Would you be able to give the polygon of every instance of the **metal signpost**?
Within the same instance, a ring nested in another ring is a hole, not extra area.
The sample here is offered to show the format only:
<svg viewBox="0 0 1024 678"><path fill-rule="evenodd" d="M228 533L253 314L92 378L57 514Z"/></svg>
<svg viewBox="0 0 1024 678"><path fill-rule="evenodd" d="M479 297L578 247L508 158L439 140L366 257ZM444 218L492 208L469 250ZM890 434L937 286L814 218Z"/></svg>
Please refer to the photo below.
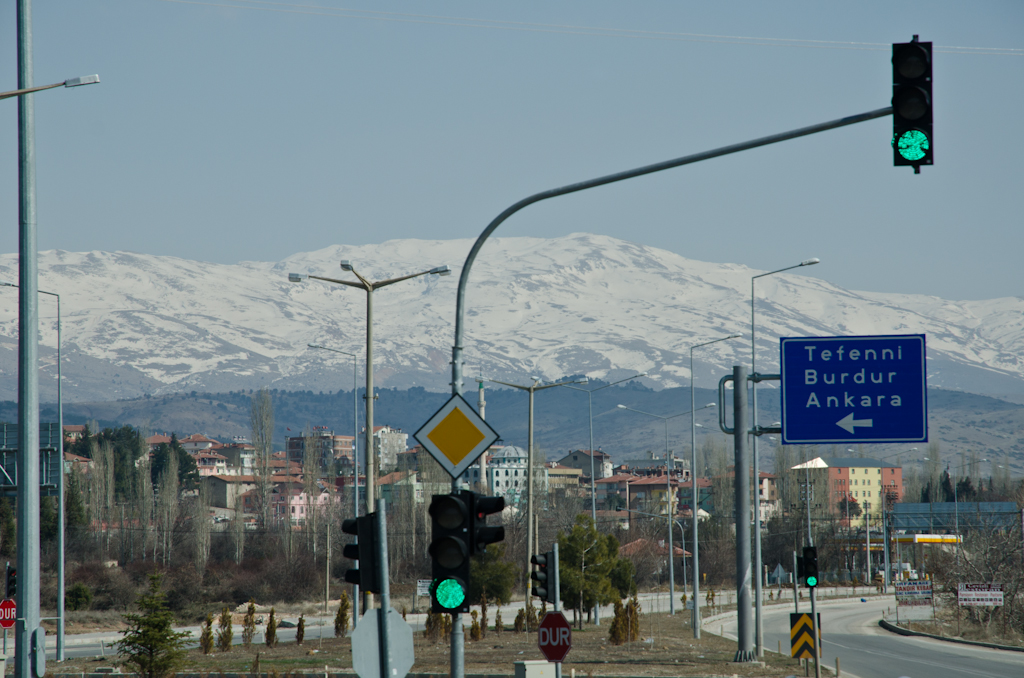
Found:
<svg viewBox="0 0 1024 678"><path fill-rule="evenodd" d="M782 444L873 443L899 443L928 442L925 335L883 335L874 336L781 338Z"/></svg>
<svg viewBox="0 0 1024 678"><path fill-rule="evenodd" d="M548 661L555 663L555 678L562 678L561 663L572 647L572 640L571 627L567 621L561 609L560 590L559 557L559 545L556 541L553 545L552 580L554 591L554 611L548 612L540 623L538 629L538 646Z"/></svg>

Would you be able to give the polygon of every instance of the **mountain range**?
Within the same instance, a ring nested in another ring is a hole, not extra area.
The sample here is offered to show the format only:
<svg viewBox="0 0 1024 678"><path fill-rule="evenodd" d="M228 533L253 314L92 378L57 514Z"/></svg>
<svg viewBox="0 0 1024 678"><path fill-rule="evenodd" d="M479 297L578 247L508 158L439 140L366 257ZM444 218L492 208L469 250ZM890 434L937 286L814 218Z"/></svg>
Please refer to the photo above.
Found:
<svg viewBox="0 0 1024 678"><path fill-rule="evenodd" d="M313 343L364 356L366 295L361 289L314 280L290 284L289 271L355 281L338 263L346 258L369 280L390 278L448 264L453 276L424 275L374 292L375 383L388 388L420 387L439 392L449 389L456 286L471 239L459 240L397 240L362 246L335 245L272 262L245 262L229 265L126 252L41 252L39 258L39 286L61 296L64 397L68 402L128 399L177 393L242 391L263 386L290 391L350 390L353 379L351 357L307 347ZM468 281L465 348L467 378L478 375L519 383L577 373L611 382L646 370L643 385L657 390L690 384L690 346L738 332L743 337L702 348L694 353L696 383L711 389L733 364L750 364L750 278L762 272L739 265L701 262L674 253L605 236L578 233L558 238L492 238L483 248ZM920 295L869 293L844 289L812 276L814 268L759 279L756 300L758 371L777 371L779 336L927 334L929 387L1019 398L1024 392L1024 299L1014 297L977 301L955 301ZM0 287L0 400L17 397L17 290ZM41 296L41 398L55 399L56 308L52 298ZM17 255L0 255L0 279L17 280Z"/></svg>

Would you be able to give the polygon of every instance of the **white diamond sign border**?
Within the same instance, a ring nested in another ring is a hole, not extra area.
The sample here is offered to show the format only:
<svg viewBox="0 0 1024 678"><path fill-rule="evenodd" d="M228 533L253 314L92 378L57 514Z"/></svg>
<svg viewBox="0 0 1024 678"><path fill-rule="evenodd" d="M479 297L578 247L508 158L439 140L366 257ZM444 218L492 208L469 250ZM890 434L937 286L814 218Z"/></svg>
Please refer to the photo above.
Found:
<svg viewBox="0 0 1024 678"><path fill-rule="evenodd" d="M460 395L454 394L413 436L449 474L454 479L462 475L500 436ZM429 439L428 434L445 418L455 409L459 409L480 431L484 433L484 438L457 464L453 464L433 442Z"/></svg>

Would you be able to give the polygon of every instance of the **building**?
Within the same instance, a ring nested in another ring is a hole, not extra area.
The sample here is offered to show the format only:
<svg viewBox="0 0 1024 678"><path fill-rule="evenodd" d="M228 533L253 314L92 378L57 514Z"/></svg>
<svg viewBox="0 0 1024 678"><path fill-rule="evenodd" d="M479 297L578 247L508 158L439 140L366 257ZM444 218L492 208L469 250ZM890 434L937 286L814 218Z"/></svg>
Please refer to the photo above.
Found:
<svg viewBox="0 0 1024 678"><path fill-rule="evenodd" d="M547 477L549 492L555 495L581 497L585 494L589 495L589 488L584 488L581 484L584 472L580 469L564 466L555 462L550 462L544 465Z"/></svg>
<svg viewBox="0 0 1024 678"><path fill-rule="evenodd" d="M894 504L901 501L905 492L901 467L869 458L818 457L791 468L804 474L810 479L810 500L813 512L838 518L847 525L855 527L880 523L884 503ZM854 503L860 510L860 516L850 515L847 509L854 509ZM804 483L804 478L798 476L799 482Z"/></svg>
<svg viewBox="0 0 1024 678"><path fill-rule="evenodd" d="M589 478L591 473L591 458L593 458L593 470L596 481L613 476L613 466L610 455L601 451L577 450L570 452L556 462L560 465L571 468L580 469L585 477Z"/></svg>
<svg viewBox="0 0 1024 678"><path fill-rule="evenodd" d="M318 426L300 436L292 436L287 438L287 453L290 460L302 463L306 446L309 445L319 460L320 468L327 469L332 461L337 462L344 460L343 465L351 468L354 436L335 435L334 430L328 430L326 426Z"/></svg>
<svg viewBox="0 0 1024 678"><path fill-rule="evenodd" d="M408 445L408 435L400 430L386 426L374 426L373 441L374 451L378 469L393 469L397 466L398 455L406 452Z"/></svg>
<svg viewBox="0 0 1024 678"><path fill-rule="evenodd" d="M489 488L493 495L504 497L507 504L513 505L525 501L527 484L527 451L520 447L509 445L495 450L489 457L486 467ZM547 492L548 483L546 470L538 469L538 484L534 489L539 492ZM473 478L466 478L472 482Z"/></svg>
<svg viewBox="0 0 1024 678"><path fill-rule="evenodd" d="M86 426L82 425L64 425L64 435L65 439L71 442L76 442L82 439L85 433Z"/></svg>
<svg viewBox="0 0 1024 678"><path fill-rule="evenodd" d="M210 450L215 450L221 446L220 442L197 433L189 436L178 441L182 448L187 452L194 454L198 452Z"/></svg>
<svg viewBox="0 0 1024 678"><path fill-rule="evenodd" d="M215 452L205 451L200 451L191 454L196 463L197 468L200 476L225 475L229 474L226 457Z"/></svg>
<svg viewBox="0 0 1024 678"><path fill-rule="evenodd" d="M225 458L229 473L243 475L252 475L255 455L255 447L248 442L236 440L236 441L218 448L217 453Z"/></svg>

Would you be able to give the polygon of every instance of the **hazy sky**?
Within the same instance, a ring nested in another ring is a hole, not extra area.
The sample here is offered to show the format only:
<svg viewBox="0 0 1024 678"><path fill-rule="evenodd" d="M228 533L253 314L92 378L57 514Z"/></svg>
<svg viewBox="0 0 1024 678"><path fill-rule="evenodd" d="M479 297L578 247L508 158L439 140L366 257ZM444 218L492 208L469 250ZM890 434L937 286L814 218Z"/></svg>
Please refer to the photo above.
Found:
<svg viewBox="0 0 1024 678"><path fill-rule="evenodd" d="M40 249L125 250L220 262L271 260L333 244L366 244L400 238L473 238L506 206L539 190L890 105L890 43L920 36L935 43L935 164L918 174L892 166L890 118L685 167L529 207L502 226L499 235L549 236L588 230L658 247L696 259L773 269L817 255L823 263L807 272L853 289L972 299L1024 295L1021 155L1024 142L1024 2L658 2L648 1L386 2L211 0L37 0L34 4L35 84L98 72L103 84L35 95ZM0 100L0 212L3 252L17 252L17 105ZM0 8L0 91L16 88L15 2ZM435 263L410 261L411 270Z"/></svg>

